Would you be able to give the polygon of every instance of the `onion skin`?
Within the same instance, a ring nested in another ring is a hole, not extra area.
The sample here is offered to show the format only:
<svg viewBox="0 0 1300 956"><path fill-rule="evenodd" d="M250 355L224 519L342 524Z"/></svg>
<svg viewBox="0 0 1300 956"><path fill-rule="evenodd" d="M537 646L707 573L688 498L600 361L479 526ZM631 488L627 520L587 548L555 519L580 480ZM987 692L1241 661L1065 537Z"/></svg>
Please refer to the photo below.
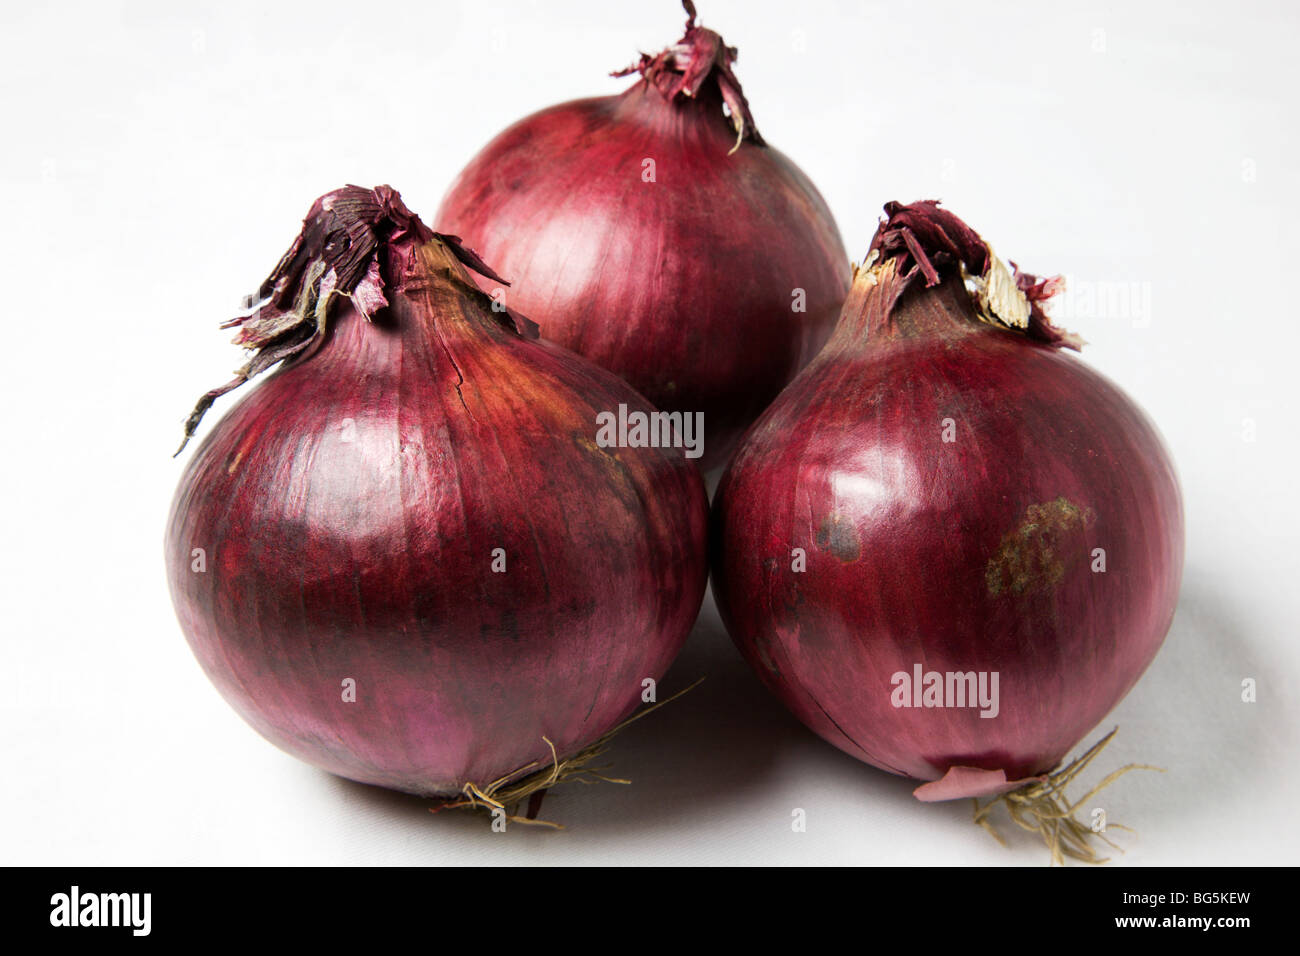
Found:
<svg viewBox="0 0 1300 956"><path fill-rule="evenodd" d="M368 321L344 298L315 354L285 365L237 404L205 438L180 479L165 540L169 583L181 626L204 671L235 710L267 739L300 759L350 779L423 795L451 796L469 781L483 786L530 763L550 764L549 738L562 758L602 735L639 704L643 679L660 677L678 652L695 619L704 590L707 502L696 468L675 449L600 449L593 441L598 410L651 407L622 381L561 348L522 337L495 315L446 240L432 237L387 244L380 249L388 307ZM506 573L492 572L493 548L505 549ZM193 548L206 551L206 572L192 571ZM356 681L356 702L344 702L341 681Z"/></svg>
<svg viewBox="0 0 1300 956"><path fill-rule="evenodd" d="M826 342L848 290L848 258L829 208L810 180L786 156L761 140L729 65L735 54L716 34L693 25L693 10L686 37L675 47L636 66L644 78L621 95L567 102L527 117L501 133L474 158L451 186L437 215L438 228L464 236L512 282L508 301L539 324L541 333L622 376L661 409L704 413L706 436L703 469L724 464L741 433ZM642 181L646 160L654 161L655 182ZM794 311L796 289L804 290L803 311ZM723 115L724 98L740 132Z"/></svg>
<svg viewBox="0 0 1300 956"><path fill-rule="evenodd" d="M955 269L959 230L936 215L934 204L891 205L869 266L859 271L834 338L748 432L715 495L712 532L714 594L728 631L757 674L800 720L833 745L876 767L925 781L938 780L955 767L1004 772L1010 782L1050 771L1131 688L1154 657L1171 625L1181 578L1184 538L1181 496L1171 461L1151 421L1112 382L1055 347L1073 341L1051 326L1039 308L1046 284L1017 273L1035 315L1027 333L982 322ZM893 707L891 676L921 664L926 672L998 671L1001 713L984 719L976 708ZM933 287L922 286L921 268L895 243L908 214L950 227L942 242L924 244L942 273ZM806 572L791 571L794 548L807 552ZM1094 548L1105 549L1106 573L1093 572ZM945 798L986 792L977 781L969 794L948 787ZM954 441L941 440L947 419L955 426Z"/></svg>

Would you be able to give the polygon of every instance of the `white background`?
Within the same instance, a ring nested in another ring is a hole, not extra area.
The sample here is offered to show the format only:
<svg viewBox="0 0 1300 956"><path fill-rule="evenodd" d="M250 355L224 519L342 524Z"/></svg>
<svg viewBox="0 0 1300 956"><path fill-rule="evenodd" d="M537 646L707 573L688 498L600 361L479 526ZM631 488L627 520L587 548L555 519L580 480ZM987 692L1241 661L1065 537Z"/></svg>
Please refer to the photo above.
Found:
<svg viewBox="0 0 1300 956"><path fill-rule="evenodd" d="M422 801L348 783L293 761L246 728L208 684L180 634L165 591L161 543L166 510L182 464L170 458L192 400L242 360L217 326L275 263L316 195L345 183L392 183L427 218L459 168L506 123L553 102L623 89L605 73L678 38L684 18L671 0L508 2L5 3L0 19L0 277L3 281L3 542L0 572L0 863L888 863L1043 864L1044 849L1019 832L1006 850L969 822L969 804L919 805L909 783L855 762L803 729L766 695L727 641L710 601L664 692L707 674L701 688L625 733L612 768L636 783L556 791L545 814L570 824L568 832L489 832L481 819L431 818ZM702 21L742 50L737 68L763 134L807 170L834 209L852 256L861 259L884 200L941 197L1005 254L1035 273L1065 272L1075 284L1057 319L1092 342L1084 358L1123 385L1159 422L1182 473L1189 526L1185 585L1171 637L1142 682L1099 729L1122 728L1097 770L1140 759L1169 770L1128 776L1104 797L1110 818L1136 827L1118 864L1293 862L1297 849L1297 752L1295 272L1300 185L1300 14L1288 3L771 3L701 0ZM1242 678L1258 680L1258 703L1239 701ZM806 809L807 833L791 832L791 809Z"/></svg>

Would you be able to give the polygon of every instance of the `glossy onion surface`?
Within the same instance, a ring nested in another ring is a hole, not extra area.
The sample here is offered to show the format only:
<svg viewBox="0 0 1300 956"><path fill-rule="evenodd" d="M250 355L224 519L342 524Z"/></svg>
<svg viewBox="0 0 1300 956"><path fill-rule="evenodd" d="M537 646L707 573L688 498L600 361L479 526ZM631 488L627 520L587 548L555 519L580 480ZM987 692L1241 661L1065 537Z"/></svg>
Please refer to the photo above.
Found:
<svg viewBox="0 0 1300 956"><path fill-rule="evenodd" d="M713 517L714 591L728 631L764 683L808 726L836 746L871 765L923 780L938 780L953 766L1005 771L1009 781L1050 770L1133 686L1161 646L1175 610L1183 557L1182 506L1173 466L1152 423L1114 384L1073 357L1011 331L976 321L963 285L948 278L935 290L912 283L899 299L892 263L877 286L860 275L835 338L749 431L717 490ZM896 707L894 674L914 675L918 664L924 673L999 672L1000 701L996 717L981 717L978 707ZM796 571L797 548L806 555L806 570Z"/></svg>
<svg viewBox="0 0 1300 956"><path fill-rule="evenodd" d="M606 449L594 444L596 415L621 404L649 412L651 406L616 377L549 343L526 340L505 326L440 240L388 250L384 284L391 305L367 321L345 300L316 355L283 368L250 393L214 427L186 468L174 501L167 536L167 571L180 623L202 667L229 703L266 738L303 760L351 779L421 794L453 794L469 781L482 786L531 762L550 763L549 738L562 758L601 735L638 705L644 678L659 678L679 650L697 614L704 586L706 501L696 470L678 449Z"/></svg>
<svg viewBox="0 0 1300 956"><path fill-rule="evenodd" d="M728 51L716 34L692 26L680 46L642 63L643 79L621 95L573 101L530 115L498 135L470 162L450 188L437 215L438 228L462 236L512 283L505 300L540 325L541 334L620 374L659 408L705 414L705 469L724 463L740 434L828 339L849 286L848 260L835 221L817 189L791 160L759 137L729 67ZM722 111L724 99L746 121L739 136ZM683 82L697 87L693 96L683 92Z"/></svg>

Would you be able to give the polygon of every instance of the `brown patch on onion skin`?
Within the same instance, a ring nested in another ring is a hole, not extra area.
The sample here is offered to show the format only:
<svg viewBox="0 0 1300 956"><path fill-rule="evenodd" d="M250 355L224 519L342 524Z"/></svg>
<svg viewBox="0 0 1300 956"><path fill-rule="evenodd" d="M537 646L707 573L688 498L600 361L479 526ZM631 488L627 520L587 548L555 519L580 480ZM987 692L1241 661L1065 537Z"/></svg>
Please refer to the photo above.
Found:
<svg viewBox="0 0 1300 956"><path fill-rule="evenodd" d="M1029 505L1019 526L1003 538L996 553L990 558L986 570L986 583L989 596L1020 595L1050 592L1061 582L1068 567L1074 563L1082 552L1081 547L1071 547L1069 542L1095 521L1093 509L1079 506L1062 496L1050 502Z"/></svg>
<svg viewBox="0 0 1300 956"><path fill-rule="evenodd" d="M816 535L817 546L824 551L828 551L842 563L851 563L857 560L862 552L856 531L851 522L838 515L828 515L821 524Z"/></svg>

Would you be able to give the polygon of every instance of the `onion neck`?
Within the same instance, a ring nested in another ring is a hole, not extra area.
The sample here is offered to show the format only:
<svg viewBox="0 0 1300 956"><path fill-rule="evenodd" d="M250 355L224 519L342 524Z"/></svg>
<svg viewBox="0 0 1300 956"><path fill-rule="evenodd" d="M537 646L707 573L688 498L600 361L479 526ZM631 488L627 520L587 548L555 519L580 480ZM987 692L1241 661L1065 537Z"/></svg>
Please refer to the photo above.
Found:
<svg viewBox="0 0 1300 956"><path fill-rule="evenodd" d="M723 154L733 149L735 138L722 110L722 98L716 90L703 89L698 97L667 99L649 81L642 81L629 88L613 99L613 115L616 120L648 128L656 138L662 137L685 142L696 142L713 145Z"/></svg>
<svg viewBox="0 0 1300 956"><path fill-rule="evenodd" d="M986 327L981 323L961 278L957 274L943 276L937 284L928 288L899 273L899 261L891 258L880 264L857 269L838 324L827 347L835 350L924 337L956 338L975 333Z"/></svg>
<svg viewBox="0 0 1300 956"><path fill-rule="evenodd" d="M422 311L428 332L457 330L485 334L494 340L514 336L537 338L536 324L504 306L506 281L490 270L479 273L501 283L502 287L491 294L484 292L475 281L466 264L465 256L474 254L461 246L457 237L435 234L428 242L403 248L394 246L390 251L389 269L402 276L392 290L425 306Z"/></svg>
<svg viewBox="0 0 1300 956"><path fill-rule="evenodd" d="M933 199L905 205L895 202L885 204L886 217L875 234L864 266L855 270L853 285L828 349L859 348L863 343L922 337L955 338L992 327L1017 335L1023 341L1078 350L1084 343L1080 337L1054 326L1041 306L1064 287L1059 278L1042 279L1020 270L1012 261L1009 269L975 231Z"/></svg>
<svg viewBox="0 0 1300 956"><path fill-rule="evenodd" d="M696 25L696 12L692 0L682 0L688 16L685 33L677 43L656 55L643 54L637 63L611 74L618 77L639 73L643 81L620 97L620 105L645 105L629 95L638 92L645 94L644 100L657 98L670 107L704 111L729 123L737 136L730 152L734 152L747 142L757 146L765 144L755 125L753 117L739 81L731 68L739 51L727 46L718 33Z"/></svg>
<svg viewBox="0 0 1300 956"><path fill-rule="evenodd" d="M456 237L433 232L402 201L397 191L386 185L369 189L350 185L322 196L310 209L297 238L247 304L248 312L225 323L222 328L239 328L235 341L254 354L233 380L202 395L186 422L182 450L213 401L281 362L304 363L317 353L327 338L334 317L345 301L366 321L389 307L395 295L424 294L434 301L451 296L459 307L446 312L487 328L494 320L512 333L536 336L536 326L519 316L494 306L495 300L478 289L468 269L495 281L509 285Z"/></svg>

